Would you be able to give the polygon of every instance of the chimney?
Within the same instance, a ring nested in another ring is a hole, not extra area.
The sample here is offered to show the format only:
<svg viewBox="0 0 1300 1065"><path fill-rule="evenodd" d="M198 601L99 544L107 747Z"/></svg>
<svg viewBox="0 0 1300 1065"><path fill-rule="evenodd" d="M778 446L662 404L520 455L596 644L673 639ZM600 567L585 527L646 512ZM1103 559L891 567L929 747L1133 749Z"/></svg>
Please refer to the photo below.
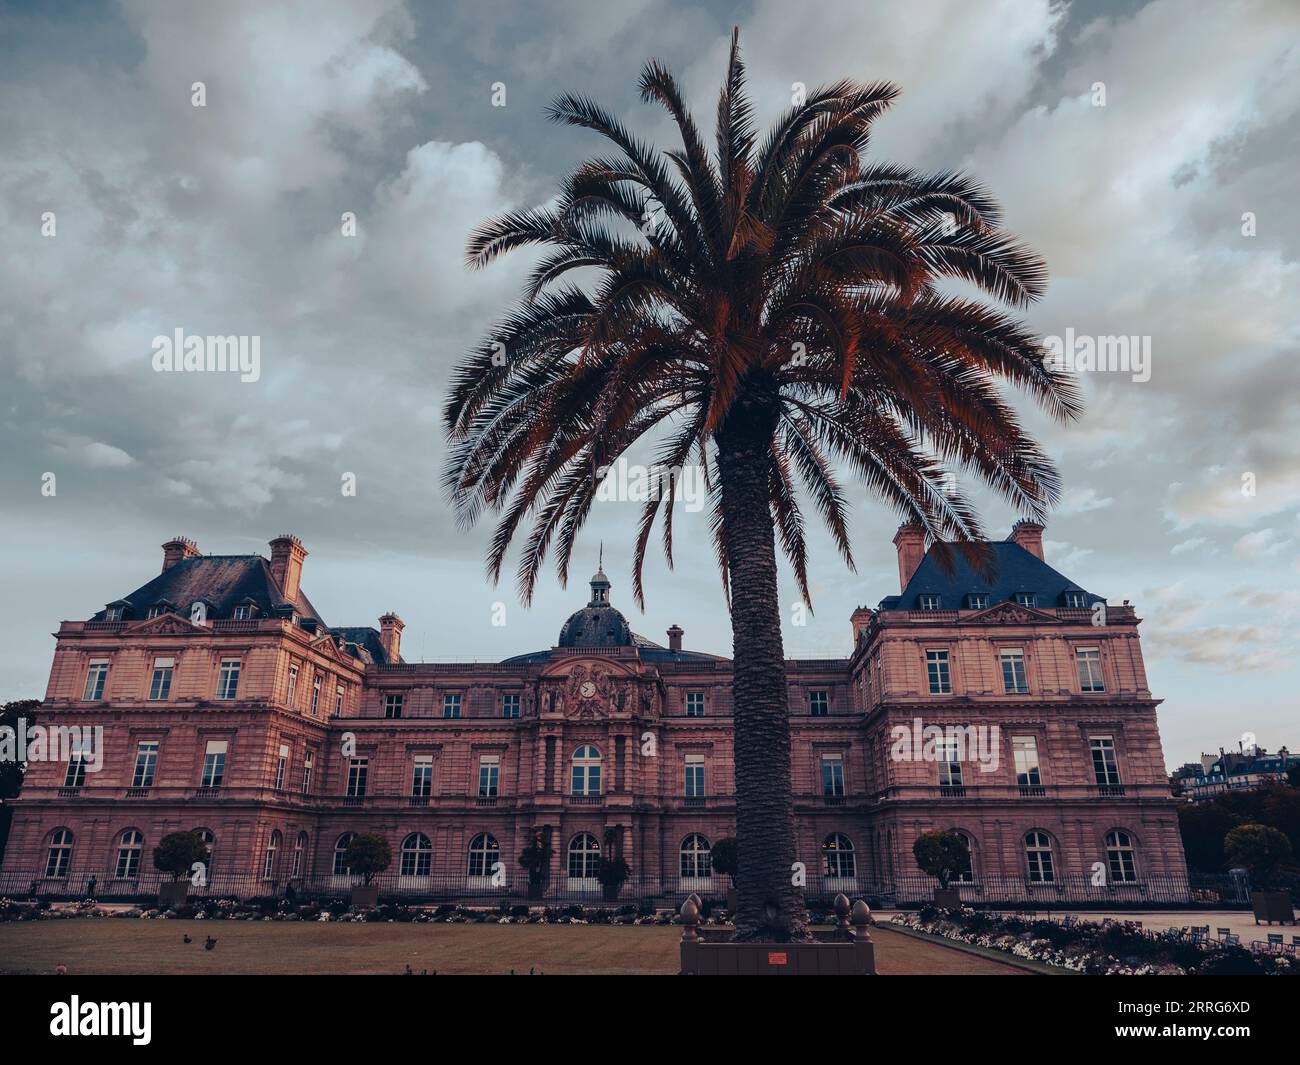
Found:
<svg viewBox="0 0 1300 1065"><path fill-rule="evenodd" d="M875 611L870 608L859 606L850 617L853 629L853 647L856 649L875 615Z"/></svg>
<svg viewBox="0 0 1300 1065"><path fill-rule="evenodd" d="M1016 522L1012 529L1008 539L1019 545L1040 560L1044 560L1042 537L1044 528L1041 524L1028 520L1023 519Z"/></svg>
<svg viewBox="0 0 1300 1065"><path fill-rule="evenodd" d="M908 522L900 526L893 540L897 549L900 580L900 592L906 589L908 583L925 556L925 534L923 528L917 523Z"/></svg>
<svg viewBox="0 0 1300 1065"><path fill-rule="evenodd" d="M667 631L669 642L669 649L673 651L681 651L684 631L680 626L673 624Z"/></svg>
<svg viewBox="0 0 1300 1065"><path fill-rule="evenodd" d="M201 557L201 553L194 541L182 536L178 536L162 545L164 553L162 572L166 571L178 563L187 559L195 557Z"/></svg>
<svg viewBox="0 0 1300 1065"><path fill-rule="evenodd" d="M303 562L308 553L297 536L290 534L284 534L269 542L271 553L271 571L283 598L291 602L296 599L299 591Z"/></svg>
<svg viewBox="0 0 1300 1065"><path fill-rule="evenodd" d="M381 641L388 664L395 664L401 662L400 651L401 634L404 628L404 623L396 613L390 611L380 617Z"/></svg>

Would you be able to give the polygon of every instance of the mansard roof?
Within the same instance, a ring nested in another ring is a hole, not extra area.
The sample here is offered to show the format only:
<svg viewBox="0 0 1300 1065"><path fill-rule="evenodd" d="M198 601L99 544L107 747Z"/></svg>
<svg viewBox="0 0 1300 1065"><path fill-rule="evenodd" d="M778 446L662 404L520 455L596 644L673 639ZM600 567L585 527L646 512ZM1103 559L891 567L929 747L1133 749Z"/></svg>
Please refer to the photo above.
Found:
<svg viewBox="0 0 1300 1065"><path fill-rule="evenodd" d="M993 541L987 545L993 552L991 576L982 576L955 545L947 545L952 573L946 572L941 563L942 546L932 544L901 594L881 599L880 610L918 610L920 595L936 595L940 598L936 609L945 610L969 609L967 597L972 593L988 595L989 605L1014 599L1018 593L1035 594L1039 608L1063 607L1065 592L1082 592L1087 606L1106 601L1103 597L1087 592L1019 544L1011 541Z"/></svg>
<svg viewBox="0 0 1300 1065"><path fill-rule="evenodd" d="M330 635L340 639L345 649L364 662L376 664L390 664L383 645L380 632L372 627L358 626L360 627L330 627L325 631Z"/></svg>
<svg viewBox="0 0 1300 1065"><path fill-rule="evenodd" d="M287 616L291 611L303 618L321 620L313 605L300 589L292 602L284 598L271 572L270 563L260 555L206 555L180 560L122 599L113 602L131 609L128 620L144 618L149 607L161 604L186 614L192 603L201 599L208 605L210 614L220 618L229 616L236 605L253 605L267 616ZM107 612L99 611L90 620L103 620Z"/></svg>

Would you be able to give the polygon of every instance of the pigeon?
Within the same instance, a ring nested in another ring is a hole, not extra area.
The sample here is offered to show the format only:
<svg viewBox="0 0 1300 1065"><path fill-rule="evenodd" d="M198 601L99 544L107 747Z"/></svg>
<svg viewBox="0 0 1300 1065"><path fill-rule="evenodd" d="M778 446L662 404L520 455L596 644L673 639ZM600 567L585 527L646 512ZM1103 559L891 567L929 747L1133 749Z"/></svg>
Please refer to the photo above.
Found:
<svg viewBox="0 0 1300 1065"><path fill-rule="evenodd" d="M407 964L403 975L413 975L413 972L409 964Z"/></svg>
<svg viewBox="0 0 1300 1065"><path fill-rule="evenodd" d="M187 934L183 934L183 941L185 944L189 944L193 942L193 939Z"/></svg>
<svg viewBox="0 0 1300 1065"><path fill-rule="evenodd" d="M210 951L214 949L217 942L215 938L208 936L205 941L204 945L205 949Z"/></svg>

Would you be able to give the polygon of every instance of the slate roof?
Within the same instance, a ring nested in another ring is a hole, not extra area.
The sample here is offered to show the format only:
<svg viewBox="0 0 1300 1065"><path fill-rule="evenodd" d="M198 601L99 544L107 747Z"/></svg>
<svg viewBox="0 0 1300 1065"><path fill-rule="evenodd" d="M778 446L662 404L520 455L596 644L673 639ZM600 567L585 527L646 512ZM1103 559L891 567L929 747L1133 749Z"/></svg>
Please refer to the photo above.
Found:
<svg viewBox="0 0 1300 1065"><path fill-rule="evenodd" d="M367 663L382 664L389 664L381 639L381 633L372 627L332 627L325 630L331 635L341 639L346 650Z"/></svg>
<svg viewBox="0 0 1300 1065"><path fill-rule="evenodd" d="M303 618L314 619L323 626L323 621L301 588L292 603L282 596L266 559L258 555L205 555L178 562L125 597L110 604L124 606L124 620L139 620L145 618L150 607L164 602L184 617L188 615L191 605L198 600L206 602L210 619L230 619L236 605L254 605L258 616L286 616L294 611ZM90 620L104 620L107 611L100 610Z"/></svg>
<svg viewBox="0 0 1300 1065"><path fill-rule="evenodd" d="M993 554L991 576L980 575L963 554L954 548L947 551L952 563L952 572L948 573L942 568L939 557L943 549L938 545L931 546L902 593L882 599L879 605L880 610L919 610L919 597L923 594L939 596L938 610L970 609L967 598L970 593L987 594L989 607L1004 601L1014 601L1017 593L1035 593L1037 607L1053 608L1065 605L1064 595L1067 591L1084 593L1087 606L1106 601L1103 597L1087 592L1020 545L1011 541L997 541L987 544Z"/></svg>

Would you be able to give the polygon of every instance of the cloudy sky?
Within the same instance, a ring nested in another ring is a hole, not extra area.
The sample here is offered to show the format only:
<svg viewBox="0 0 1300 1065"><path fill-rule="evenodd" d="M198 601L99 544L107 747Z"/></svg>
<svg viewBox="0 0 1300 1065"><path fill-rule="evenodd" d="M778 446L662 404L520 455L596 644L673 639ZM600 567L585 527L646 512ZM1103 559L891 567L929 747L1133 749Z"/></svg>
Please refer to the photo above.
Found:
<svg viewBox="0 0 1300 1065"><path fill-rule="evenodd" d="M1029 320L1044 334L1150 336L1152 375L1085 374L1089 415L1072 428L1041 427L1069 488L1047 531L1048 560L1094 593L1136 603L1170 765L1255 733L1263 746L1300 745L1300 520L1297 155L1300 143L1300 14L1294 2L957 0L694 3L402 3L391 0L0 4L0 482L2 699L43 695L57 623L86 617L157 573L163 540L185 533L207 553L261 552L276 533L297 532L310 550L304 585L329 624L371 624L388 608L407 619L407 658L492 660L552 644L565 615L584 600L601 539L616 601L651 639L681 622L688 647L727 654L730 633L701 515L679 515L677 570L651 561L646 615L631 607L629 561L635 504L602 504L588 524L568 590L549 573L530 610L482 577L487 527L459 530L440 492L440 408L451 365L516 296L525 261L467 275L460 264L467 230L487 213L541 203L595 139L545 122L544 103L568 89L594 94L648 138L669 135L658 112L637 101L636 72L653 55L677 70L708 123L732 24L740 24L756 108L768 119L788 104L792 86L848 77L895 80L904 95L876 127L876 155L923 168L962 168L981 178L1004 203L1009 226L1046 256L1054 280ZM857 573L846 572L825 540L814 541L814 618L785 628L789 654L846 654L851 609L897 591L892 515L859 491L854 531ZM261 337L261 379L153 372L151 341L175 331ZM1004 532L1016 515L990 504L986 524ZM192 106L193 83L205 84L206 107ZM492 626L494 603L506 604L506 626ZM345 473L356 475L356 497L341 494ZM356 236L342 234L344 213L356 215Z"/></svg>

